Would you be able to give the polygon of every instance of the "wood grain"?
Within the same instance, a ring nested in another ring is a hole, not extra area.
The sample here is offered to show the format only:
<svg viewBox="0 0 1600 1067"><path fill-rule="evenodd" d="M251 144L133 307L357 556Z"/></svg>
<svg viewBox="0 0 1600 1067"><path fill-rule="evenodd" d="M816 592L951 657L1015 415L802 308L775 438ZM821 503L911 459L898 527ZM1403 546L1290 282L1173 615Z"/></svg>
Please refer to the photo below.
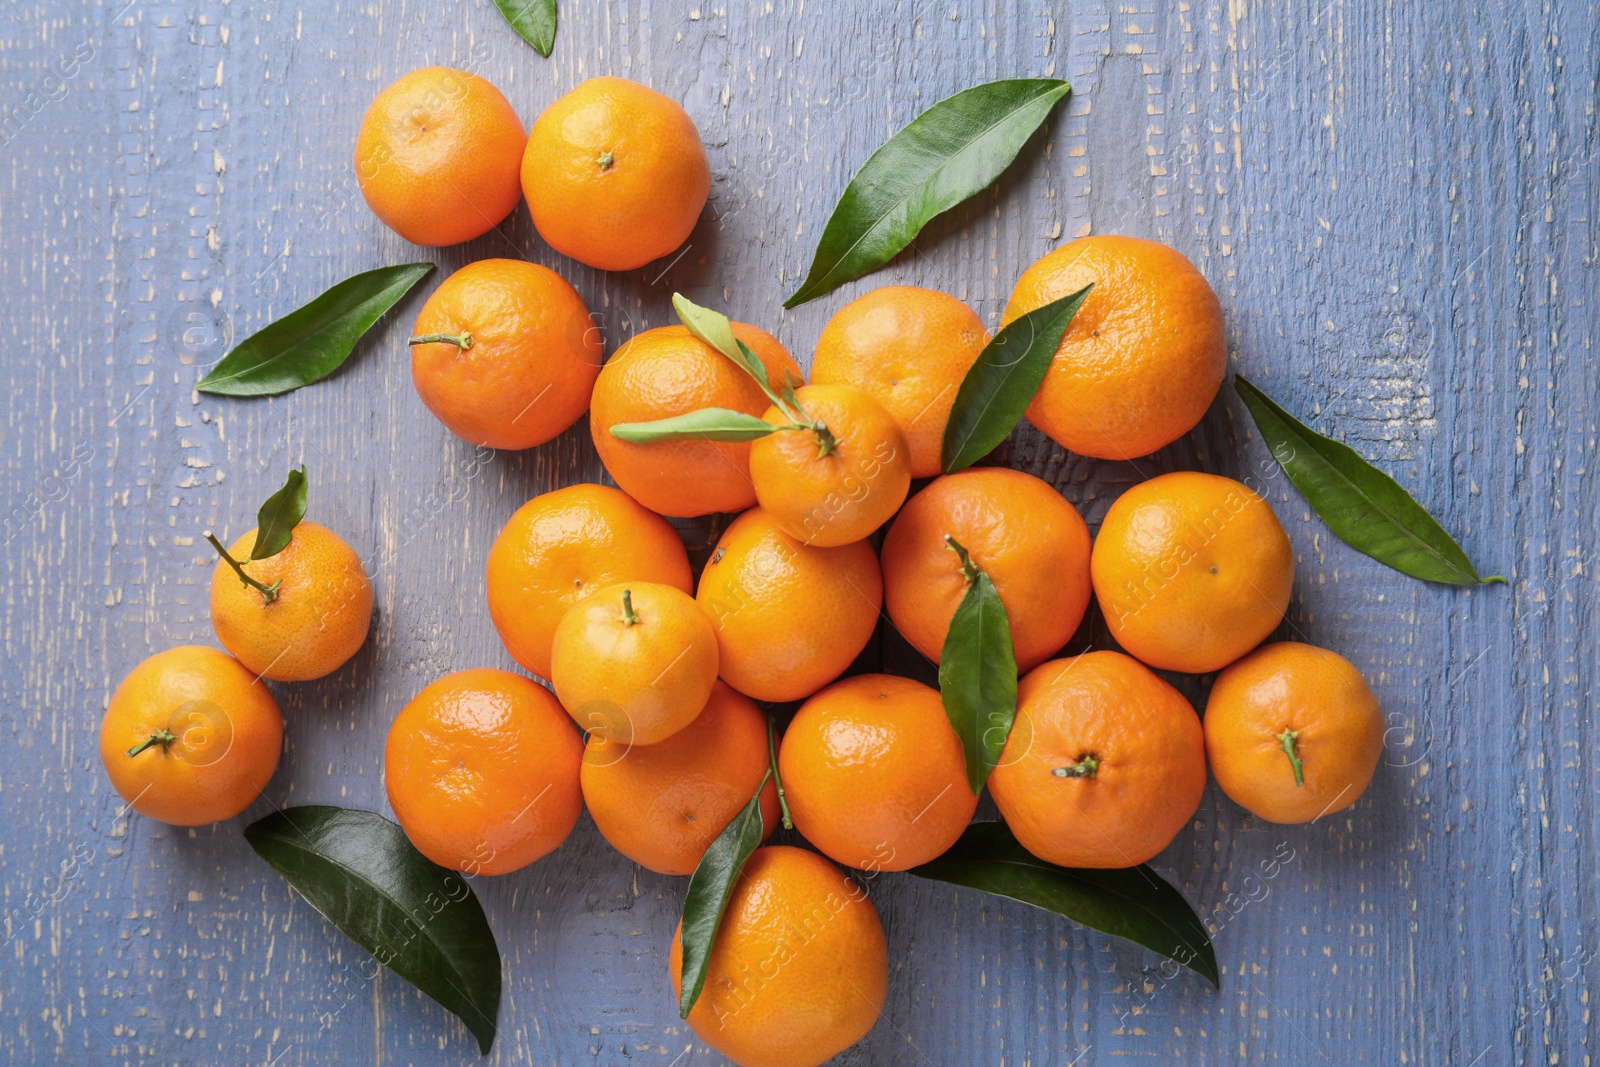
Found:
<svg viewBox="0 0 1600 1067"><path fill-rule="evenodd" d="M399 980L363 978L362 953L310 912L242 842L239 820L191 832L123 816L97 762L94 736L108 693L142 656L182 642L209 643L207 528L235 537L293 462L311 470L311 517L341 532L369 562L378 598L374 637L353 663L323 682L278 687L289 738L278 776L245 818L291 803L329 802L386 811L379 756L388 721L426 681L461 666L510 666L481 604L484 554L506 515L542 489L602 477L582 423L541 450L480 458L427 417L411 387L402 341L424 293L405 301L331 381L285 398L244 403L197 396L191 386L231 343L353 271L418 257L360 202L347 157L356 121L381 85L428 62L471 68L502 87L524 118L595 73L628 75L683 101L703 131L714 170L712 204L681 257L613 276L568 262L538 241L524 209L485 239L433 254L444 272L483 256L527 256L572 280L614 346L632 332L669 321L672 290L773 328L804 363L826 316L873 283L908 282L957 293L995 324L1014 278L1039 254L1083 232L1126 232L1167 241L1191 256L1223 296L1233 363L1290 409L1392 470L1507 588L1461 591L1406 581L1332 539L1266 459L1237 401L1225 395L1193 435L1139 463L1089 462L1024 429L1004 456L1059 486L1095 526L1120 489L1152 472L1196 467L1256 477L1289 529L1300 567L1286 631L1341 651L1368 675L1391 721L1383 768L1357 807L1303 828L1253 821L1215 790L1158 865L1214 923L1224 990L1162 974L1149 956L1027 908L894 874L867 883L888 927L894 972L884 1019L840 1064L1296 1063L1457 1065L1590 1063L1600 1031L1590 1001L1599 950L1595 763L1597 362L1600 10L1595 3L1395 0L1013 3L565 0L551 60L521 43L488 3L102 0L80 5L15 0L0 13L0 98L7 122L0 185L4 591L0 596L0 939L0 1057L11 1063L475 1063L466 1030ZM633 869L585 822L560 852L526 871L476 884L507 958L497 1064L720 1063L677 1022L664 966L684 883ZM781 311L836 196L872 148L931 102L984 78L1066 76L1075 94L998 186L936 222L886 271L791 312ZM883 633L863 664L927 673L898 636Z"/></svg>

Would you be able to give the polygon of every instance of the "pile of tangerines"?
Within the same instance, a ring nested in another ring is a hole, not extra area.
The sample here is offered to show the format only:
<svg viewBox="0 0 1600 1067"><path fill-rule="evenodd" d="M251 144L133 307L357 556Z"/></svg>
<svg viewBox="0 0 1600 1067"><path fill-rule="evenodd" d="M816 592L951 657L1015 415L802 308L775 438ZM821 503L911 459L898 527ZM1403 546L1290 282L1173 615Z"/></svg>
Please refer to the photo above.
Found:
<svg viewBox="0 0 1600 1067"><path fill-rule="evenodd" d="M1038 858L1069 867L1130 867L1160 853L1197 810L1209 767L1228 796L1266 820L1302 822L1353 804L1373 774L1383 735L1377 704L1357 670L1339 655L1298 642L1267 643L1290 601L1294 554L1269 505L1241 482L1202 473L1169 473L1130 488L1111 506L1094 540L1078 510L1049 484L1019 471L985 466L940 476L940 446L957 389L990 338L979 316L955 297L907 285L877 288L842 306L820 333L805 384L800 365L772 333L700 310L700 325L646 329L605 359L581 296L549 268L498 258L464 266L435 290L417 316L411 365L420 399L458 437L499 450L537 447L588 413L593 444L616 486L572 485L533 498L511 515L487 554L487 609L512 659L555 690L505 669L464 669L429 684L393 720L384 753L384 781L395 816L419 851L444 867L493 876L521 869L562 844L585 806L607 842L648 870L684 876L757 791L767 832L786 814L815 851L779 846L757 849L732 895L690 1023L700 1037L741 1064L818 1064L858 1040L879 1016L888 980L885 937L871 901L835 866L898 872L939 857L975 813L962 744L934 688L904 677L844 674L874 634L882 610L914 648L937 664L956 607L979 572L994 582L1009 622L1019 682L1015 721L987 787L1010 830ZM528 135L495 87L471 74L431 67L400 79L375 100L357 136L356 166L367 200L383 222L416 244L445 245L484 234L525 197L540 235L559 253L604 269L632 269L677 249L705 206L710 172L694 123L677 103L630 81L597 77L551 105ZM137 811L175 824L202 824L236 815L265 787L277 762L283 723L263 680L318 678L345 663L367 637L373 592L355 553L330 530L302 521L282 550L255 559L256 530L221 552L210 593L220 651L188 646L151 657L119 686L105 714L100 750L113 784ZM1065 448L1090 457L1137 459L1188 433L1214 400L1227 364L1221 310L1205 278L1177 251L1142 239L1087 236L1048 253L1019 277L1002 322L1093 283L1028 411L1029 420ZM732 514L698 579L668 517ZM772 431L735 441L670 430L723 411L761 418ZM1054 658L1077 631L1093 596L1121 649ZM1202 718L1154 669L1217 674ZM758 702L802 702L779 741ZM677 988L682 953L675 937L670 978Z"/></svg>

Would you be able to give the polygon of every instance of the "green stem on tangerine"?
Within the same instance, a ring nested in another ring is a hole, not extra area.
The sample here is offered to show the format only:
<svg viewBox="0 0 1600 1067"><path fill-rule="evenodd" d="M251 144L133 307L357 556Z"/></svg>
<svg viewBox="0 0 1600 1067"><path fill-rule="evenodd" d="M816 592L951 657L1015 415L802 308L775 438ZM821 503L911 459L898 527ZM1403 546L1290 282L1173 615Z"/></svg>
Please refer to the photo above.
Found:
<svg viewBox="0 0 1600 1067"><path fill-rule="evenodd" d="M470 332L463 332L459 334L434 333L409 337L407 344L413 346L435 343L448 343L456 345L460 350L470 350L473 346L474 342Z"/></svg>
<svg viewBox="0 0 1600 1067"><path fill-rule="evenodd" d="M944 538L946 548L955 552L959 558L961 572L966 583L970 585L982 571L973 563L967 550L951 536L947 534Z"/></svg>
<svg viewBox="0 0 1600 1067"><path fill-rule="evenodd" d="M1051 775L1062 778L1091 778L1095 776L1099 765L1099 760L1092 754L1084 754L1077 763L1052 769Z"/></svg>
<svg viewBox="0 0 1600 1067"><path fill-rule="evenodd" d="M769 773L774 779L779 802L783 828L787 830L793 830L792 818L787 802L786 793L778 769L778 765L774 717L770 713L767 720L769 748Z"/></svg>
<svg viewBox="0 0 1600 1067"><path fill-rule="evenodd" d="M1296 741L1300 731L1285 728L1283 732L1275 736L1292 765L1296 787L1303 787L1303 768L1302 761L1296 750Z"/></svg>
<svg viewBox="0 0 1600 1067"><path fill-rule="evenodd" d="M256 589L262 596L266 603L273 603L278 598L278 588L281 583L281 578L275 581L269 586L262 583L246 574L242 565L231 556L212 532L207 531L203 534L224 561L228 563L245 585Z"/></svg>
<svg viewBox="0 0 1600 1067"><path fill-rule="evenodd" d="M600 154L597 161L599 166L603 170L609 169L614 163L614 158L613 153L609 151L605 151Z"/></svg>
<svg viewBox="0 0 1600 1067"><path fill-rule="evenodd" d="M817 438L819 451L819 458L830 455L838 448L838 440L828 428L822 422L812 422L807 428L811 430Z"/></svg>
<svg viewBox="0 0 1600 1067"><path fill-rule="evenodd" d="M631 599L631 590L625 588L622 594L623 611L622 616L622 622L625 627L630 627L637 624L640 620L633 607Z"/></svg>
<svg viewBox="0 0 1600 1067"><path fill-rule="evenodd" d="M149 738L142 743L128 750L126 755L132 757L157 744L161 745L164 754L168 746L176 740L176 736L164 728L163 728L151 734Z"/></svg>

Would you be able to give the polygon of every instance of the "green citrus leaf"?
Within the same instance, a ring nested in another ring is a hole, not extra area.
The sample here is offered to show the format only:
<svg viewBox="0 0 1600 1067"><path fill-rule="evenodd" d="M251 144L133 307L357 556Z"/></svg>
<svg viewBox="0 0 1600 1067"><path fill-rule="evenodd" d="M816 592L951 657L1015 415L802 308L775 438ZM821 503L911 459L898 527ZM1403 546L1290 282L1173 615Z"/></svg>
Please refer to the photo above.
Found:
<svg viewBox="0 0 1600 1067"><path fill-rule="evenodd" d="M743 866L762 841L765 829L761 809L761 795L771 775L770 768L749 802L714 839L692 874L683 905L681 941L682 970L679 1009L681 1018L686 1018L702 991L717 930Z"/></svg>
<svg viewBox="0 0 1600 1067"><path fill-rule="evenodd" d="M680 294L674 293L672 299L673 305L681 321L693 336L722 354L752 377L770 395L766 368L750 349L732 333L730 320L721 313L695 304Z"/></svg>
<svg viewBox="0 0 1600 1067"><path fill-rule="evenodd" d="M306 304L257 331L234 348L195 386L198 391L211 394L247 397L274 395L292 391L326 377L341 366L362 336L419 281L434 269L432 263L413 263L362 272L340 282Z"/></svg>
<svg viewBox="0 0 1600 1067"><path fill-rule="evenodd" d="M941 450L941 468L946 474L962 470L993 450L1011 433L1037 392L1070 323L1092 287L1088 286L1025 314L1003 327L992 339L963 378L946 425Z"/></svg>
<svg viewBox="0 0 1600 1067"><path fill-rule="evenodd" d="M463 875L432 863L414 848L398 825L374 813L315 804L277 811L249 825L243 833L248 843L320 914L384 965L461 1019L477 1039L482 1055L492 1048L501 993L501 958L485 914Z"/></svg>
<svg viewBox="0 0 1600 1067"><path fill-rule="evenodd" d="M496 5L506 20L519 35L544 57L549 57L552 51L557 25L557 0L495 0Z"/></svg>
<svg viewBox="0 0 1600 1067"><path fill-rule="evenodd" d="M1145 865L1121 869L1071 869L1048 864L1026 851L1003 823L987 822L971 824L956 843L936 860L911 869L911 874L1001 896L1047 910L1099 931L1136 943L1187 967L1220 989L1219 974L1214 950L1203 923L1178 890Z"/></svg>
<svg viewBox="0 0 1600 1067"><path fill-rule="evenodd" d="M1235 376L1234 386L1275 459L1318 515L1339 538L1362 553L1406 575L1422 580L1458 585L1505 583L1502 576L1481 577L1467 555L1436 521L1398 482L1366 461L1353 448L1311 430L1288 413L1242 376Z"/></svg>
<svg viewBox="0 0 1600 1067"><path fill-rule="evenodd" d="M999 758L1015 719L1017 692L1017 671L1007 614L990 577L979 571L970 583L953 616L941 652L938 679L944 709L962 744L969 787L978 796Z"/></svg>
<svg viewBox="0 0 1600 1067"><path fill-rule="evenodd" d="M785 308L795 307L886 264L910 244L927 222L995 182L1071 87L1056 79L1011 79L976 85L934 104L883 144L867 161L849 183L824 228L805 281L784 303Z"/></svg>
<svg viewBox="0 0 1600 1067"><path fill-rule="evenodd" d="M269 497L261 506L257 515L257 535L247 562L267 558L280 552L289 545L294 527L304 518L308 506L306 469L303 465L290 471L283 486Z"/></svg>
<svg viewBox="0 0 1600 1067"><path fill-rule="evenodd" d="M615 424L609 431L614 437L633 443L651 443L665 440L688 439L728 442L745 442L764 437L780 428L754 415L723 408L705 408L681 415L648 422Z"/></svg>

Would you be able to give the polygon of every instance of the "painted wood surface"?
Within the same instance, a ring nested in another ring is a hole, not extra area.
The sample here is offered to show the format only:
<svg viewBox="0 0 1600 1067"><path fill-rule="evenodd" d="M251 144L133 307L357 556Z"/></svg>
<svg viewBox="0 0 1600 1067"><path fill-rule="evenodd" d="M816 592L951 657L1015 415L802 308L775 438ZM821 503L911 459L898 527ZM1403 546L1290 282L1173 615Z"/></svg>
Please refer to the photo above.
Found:
<svg viewBox="0 0 1600 1067"><path fill-rule="evenodd" d="M682 100L703 131L714 173L711 204L683 254L640 271L607 275L558 257L537 239L524 208L490 237L431 255L446 271L483 256L526 256L568 276L596 313L610 349L635 330L668 322L673 289L774 329L803 361L828 314L872 283L909 282L957 293L993 324L1019 271L1061 241L1090 232L1150 235L1184 250L1222 294L1234 367L1398 476L1506 587L1460 592L1400 578L1333 539L1265 460L1238 402L1226 394L1193 435L1140 463L1087 462L1026 429L1007 445L1008 461L1053 481L1096 524L1120 489L1153 472L1194 467L1257 477L1297 548L1296 596L1284 631L1342 651L1368 675L1391 723L1378 779L1355 809L1302 828L1252 820L1215 790L1157 865L1213 923L1224 989L1161 973L1152 957L1028 908L894 874L868 882L891 939L892 984L883 1020L844 1064L1296 1063L1461 1065L1591 1063L1599 1034L1590 994L1599 973L1595 767L1597 334L1599 9L1592 1L1218 0L1048 3L565 0L554 57L538 58L485 1L11 0L0 13L0 234L4 587L0 594L0 1060L10 1063L477 1063L465 1029L392 975L364 978L364 955L296 899L240 838L242 823L279 805L322 801L385 811L380 746L395 711L434 676L470 665L510 666L482 604L484 554L505 516L540 490L602 476L582 424L537 451L480 457L429 418L410 385L403 340L423 293L410 297L333 380L286 398L245 403L197 396L191 386L231 343L355 270L418 257L363 206L348 162L354 127L370 97L397 75L430 62L470 68L500 85L526 120L587 75L625 74ZM375 633L356 661L323 682L276 687L289 727L279 774L244 819L192 832L124 816L98 765L94 736L108 693L141 657L183 642L209 643L207 528L237 535L289 465L304 460L312 474L312 517L340 531L368 561L378 594ZM560 852L520 874L477 882L505 956L506 991L494 1064L721 1063L676 1020L664 962L684 883L637 870L609 849L586 819ZM1075 95L999 185L935 224L888 270L788 314L782 311L834 198L874 146L932 101L982 79L1053 74L1071 79ZM888 632L862 663L929 672Z"/></svg>

